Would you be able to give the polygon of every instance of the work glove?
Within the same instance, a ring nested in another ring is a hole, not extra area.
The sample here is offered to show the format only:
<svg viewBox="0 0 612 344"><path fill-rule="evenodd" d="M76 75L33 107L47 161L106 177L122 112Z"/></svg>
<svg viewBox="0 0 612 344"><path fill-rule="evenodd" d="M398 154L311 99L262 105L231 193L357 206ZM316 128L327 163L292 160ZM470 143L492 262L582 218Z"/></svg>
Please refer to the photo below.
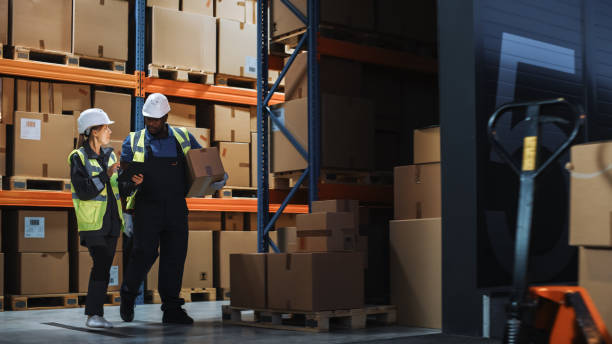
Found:
<svg viewBox="0 0 612 344"><path fill-rule="evenodd" d="M228 174L226 172L224 175L224 179L220 181L212 183L211 185L215 190L219 190L223 188L226 184L228 178Z"/></svg>
<svg viewBox="0 0 612 344"><path fill-rule="evenodd" d="M123 212L124 226L124 232L127 236L131 238L133 234L133 217L131 214Z"/></svg>

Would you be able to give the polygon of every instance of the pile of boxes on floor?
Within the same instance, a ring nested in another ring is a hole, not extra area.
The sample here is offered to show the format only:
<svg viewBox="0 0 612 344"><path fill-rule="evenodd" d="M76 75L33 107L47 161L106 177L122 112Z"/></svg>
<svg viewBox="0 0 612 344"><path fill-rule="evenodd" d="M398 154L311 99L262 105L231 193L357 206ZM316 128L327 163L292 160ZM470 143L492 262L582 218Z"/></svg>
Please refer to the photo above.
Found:
<svg viewBox="0 0 612 344"><path fill-rule="evenodd" d="M394 173L394 220L390 222L390 273L391 303L397 307L398 324L415 327L442 328L442 255L440 142L439 127L414 131L414 165L396 167Z"/></svg>
<svg viewBox="0 0 612 344"><path fill-rule="evenodd" d="M359 207L357 201L337 200L312 202L312 214L297 214L297 227L278 230L278 243L282 253L231 254L230 263L231 306L253 309L271 309L289 311L320 311L364 308L364 270L367 266L367 239L359 235Z"/></svg>

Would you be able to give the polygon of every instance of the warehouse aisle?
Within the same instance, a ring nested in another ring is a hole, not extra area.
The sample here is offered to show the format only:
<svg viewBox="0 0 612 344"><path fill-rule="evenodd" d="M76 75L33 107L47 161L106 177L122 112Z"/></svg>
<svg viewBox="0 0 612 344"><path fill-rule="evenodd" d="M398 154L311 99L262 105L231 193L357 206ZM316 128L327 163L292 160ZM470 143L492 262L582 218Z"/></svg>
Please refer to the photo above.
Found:
<svg viewBox="0 0 612 344"><path fill-rule="evenodd" d="M418 329L402 327L372 327L365 330L353 331L344 331L316 334L302 332L271 330L234 326L221 326L221 305L228 302L199 302L184 305L188 312L196 321L196 326L165 326L161 324L161 312L158 305L137 305L135 321L131 323L122 323L119 316L119 307L105 307L106 318L117 326L113 330L95 332L84 327L83 309L67 309L38 311L6 312L0 313L0 343L62 343L66 344L77 343L204 343L290 343L294 344L307 343L328 343L385 342L389 340L396 344L409 337L440 333L436 330Z"/></svg>

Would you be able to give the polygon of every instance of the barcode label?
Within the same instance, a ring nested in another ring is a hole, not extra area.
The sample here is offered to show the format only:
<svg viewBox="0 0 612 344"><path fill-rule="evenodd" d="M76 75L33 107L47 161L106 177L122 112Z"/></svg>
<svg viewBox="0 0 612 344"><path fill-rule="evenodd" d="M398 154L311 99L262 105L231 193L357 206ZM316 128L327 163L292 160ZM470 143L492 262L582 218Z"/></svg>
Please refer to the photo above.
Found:
<svg viewBox="0 0 612 344"><path fill-rule="evenodd" d="M28 118L21 118L21 127L20 138L27 140L41 140L41 120Z"/></svg>
<svg viewBox="0 0 612 344"><path fill-rule="evenodd" d="M246 59L245 64L245 68L246 74L250 74L254 76L258 75L257 74L257 60L256 58L251 56L247 56Z"/></svg>
<svg viewBox="0 0 612 344"><path fill-rule="evenodd" d="M119 266L111 266L110 270L109 285L110 286L118 286L119 284Z"/></svg>
<svg viewBox="0 0 612 344"><path fill-rule="evenodd" d="M45 238L45 226L44 217L24 217L24 238Z"/></svg>

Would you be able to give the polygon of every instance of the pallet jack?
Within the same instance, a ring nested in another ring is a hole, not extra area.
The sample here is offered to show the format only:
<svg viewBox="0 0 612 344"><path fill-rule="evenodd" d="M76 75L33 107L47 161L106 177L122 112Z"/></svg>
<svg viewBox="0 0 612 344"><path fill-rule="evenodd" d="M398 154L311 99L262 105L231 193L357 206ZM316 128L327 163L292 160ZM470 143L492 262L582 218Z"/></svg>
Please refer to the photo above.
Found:
<svg viewBox="0 0 612 344"><path fill-rule="evenodd" d="M580 109L562 98L549 100L506 104L498 108L488 120L488 135L494 149L510 166L520 179L520 187L516 231L512 293L506 310L507 316L503 344L550 343L558 344L583 343L612 344L612 340L600 315L586 290L575 286L533 286L528 288L527 274L530 238L534 201L534 190L537 176L562 154L566 151L578 134L585 117ZM496 126L502 115L525 110L525 117L519 122L525 122L526 134L523 139L522 167L518 165L497 137ZM565 142L559 146L549 158L539 163L540 126L545 123L559 124L573 127L571 133ZM571 112L571 118L540 114L543 106L560 106L568 108Z"/></svg>

